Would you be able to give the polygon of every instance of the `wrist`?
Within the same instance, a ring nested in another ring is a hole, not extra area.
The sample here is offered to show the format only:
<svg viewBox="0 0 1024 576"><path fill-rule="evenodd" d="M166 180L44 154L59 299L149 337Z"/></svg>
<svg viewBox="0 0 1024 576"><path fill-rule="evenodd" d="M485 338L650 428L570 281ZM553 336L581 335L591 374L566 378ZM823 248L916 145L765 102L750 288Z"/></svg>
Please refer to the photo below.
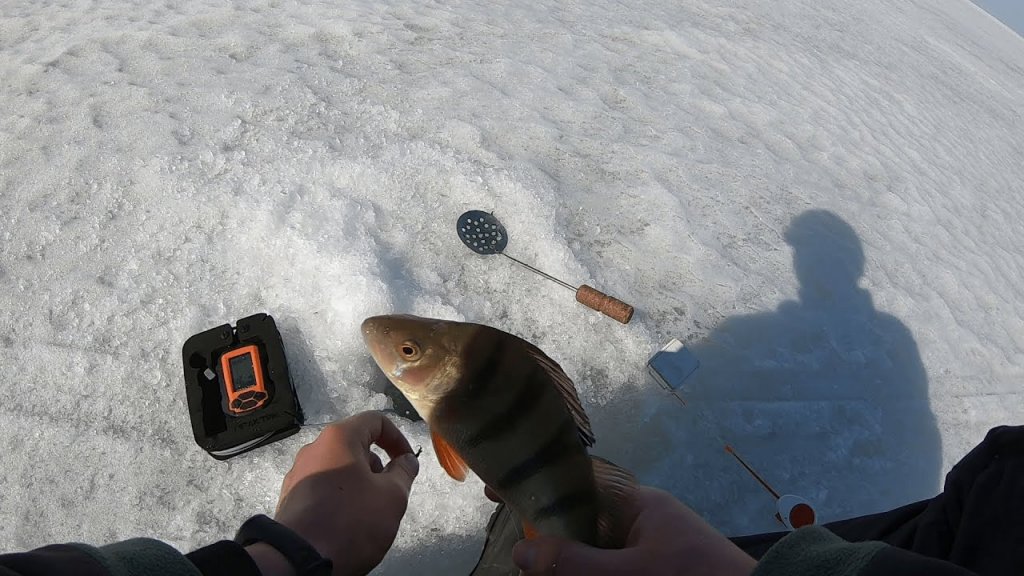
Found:
<svg viewBox="0 0 1024 576"><path fill-rule="evenodd" d="M235 542L242 545L259 566L263 576L329 576L332 572L332 561L320 554L318 550L301 536L288 527L275 521L264 515L256 515L244 522L236 534Z"/></svg>
<svg viewBox="0 0 1024 576"><path fill-rule="evenodd" d="M268 544L263 542L257 542L244 547L246 551L257 565L262 576L295 576L295 570L285 556Z"/></svg>

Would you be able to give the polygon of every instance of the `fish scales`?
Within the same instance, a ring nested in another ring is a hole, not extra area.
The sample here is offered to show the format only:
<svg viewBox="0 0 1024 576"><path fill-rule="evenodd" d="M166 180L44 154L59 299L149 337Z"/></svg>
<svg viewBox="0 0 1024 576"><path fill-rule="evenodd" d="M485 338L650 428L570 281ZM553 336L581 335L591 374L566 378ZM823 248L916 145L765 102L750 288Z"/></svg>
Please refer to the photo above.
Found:
<svg viewBox="0 0 1024 576"><path fill-rule="evenodd" d="M541 532L568 537L592 543L596 540L598 505L591 463L574 421L546 370L531 357L518 339L489 327L481 326L463 354L465 370L455 388L435 408L433 426L461 455L472 470L519 514Z"/></svg>
<svg viewBox="0 0 1024 576"><path fill-rule="evenodd" d="M527 341L488 326L402 316L368 318L363 325L364 338L381 368L425 418L436 440L438 436L489 486L518 514L541 533L565 537L594 545L598 544L599 492L587 447L593 443L588 421L581 408L572 383L552 360Z"/></svg>

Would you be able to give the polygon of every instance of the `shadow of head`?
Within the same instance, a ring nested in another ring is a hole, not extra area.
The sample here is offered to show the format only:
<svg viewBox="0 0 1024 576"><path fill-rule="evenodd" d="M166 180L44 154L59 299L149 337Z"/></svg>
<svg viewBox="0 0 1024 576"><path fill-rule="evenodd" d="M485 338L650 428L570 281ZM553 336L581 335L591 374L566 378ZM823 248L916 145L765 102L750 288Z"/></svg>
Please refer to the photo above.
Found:
<svg viewBox="0 0 1024 576"><path fill-rule="evenodd" d="M795 272L800 284L801 299L805 302L828 302L843 294L847 294L856 289L858 280L864 273L865 257L861 241L852 227L837 215L827 210L809 210L794 218L785 231L784 239L793 249L793 259Z"/></svg>

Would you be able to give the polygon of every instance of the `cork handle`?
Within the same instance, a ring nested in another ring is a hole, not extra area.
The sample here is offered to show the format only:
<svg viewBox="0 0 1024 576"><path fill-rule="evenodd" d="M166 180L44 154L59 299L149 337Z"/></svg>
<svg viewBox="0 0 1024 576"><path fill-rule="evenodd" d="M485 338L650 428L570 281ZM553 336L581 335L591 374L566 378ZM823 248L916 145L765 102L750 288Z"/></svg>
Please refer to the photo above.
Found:
<svg viewBox="0 0 1024 576"><path fill-rule="evenodd" d="M624 324L628 324L633 316L634 311L633 307L617 299L586 285L582 285L576 292L576 297L577 301L618 321Z"/></svg>

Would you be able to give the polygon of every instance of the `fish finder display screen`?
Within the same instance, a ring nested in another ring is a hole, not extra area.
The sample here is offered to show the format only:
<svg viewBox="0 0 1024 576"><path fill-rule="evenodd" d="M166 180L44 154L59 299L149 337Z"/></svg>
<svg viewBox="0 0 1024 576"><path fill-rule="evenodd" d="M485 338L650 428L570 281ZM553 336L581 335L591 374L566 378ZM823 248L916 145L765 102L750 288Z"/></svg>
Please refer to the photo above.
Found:
<svg viewBox="0 0 1024 576"><path fill-rule="evenodd" d="M245 354L230 359L231 380L234 391L240 391L252 387L256 385L256 379L251 354Z"/></svg>

